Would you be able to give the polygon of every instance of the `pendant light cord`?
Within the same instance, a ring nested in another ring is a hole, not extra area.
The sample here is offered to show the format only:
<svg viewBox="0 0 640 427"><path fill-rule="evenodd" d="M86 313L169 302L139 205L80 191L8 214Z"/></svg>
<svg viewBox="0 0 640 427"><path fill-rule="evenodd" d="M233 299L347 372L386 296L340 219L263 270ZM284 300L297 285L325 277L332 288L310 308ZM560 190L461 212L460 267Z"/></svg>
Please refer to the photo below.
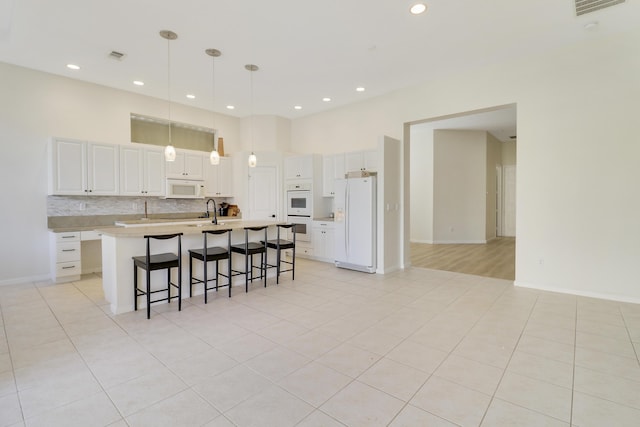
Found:
<svg viewBox="0 0 640 427"><path fill-rule="evenodd" d="M167 72L168 80L167 78L168 84L167 83L168 91L168 107L169 129L169 145L172 145L172 137L171 108L171 51L170 46L171 40L167 37Z"/></svg>

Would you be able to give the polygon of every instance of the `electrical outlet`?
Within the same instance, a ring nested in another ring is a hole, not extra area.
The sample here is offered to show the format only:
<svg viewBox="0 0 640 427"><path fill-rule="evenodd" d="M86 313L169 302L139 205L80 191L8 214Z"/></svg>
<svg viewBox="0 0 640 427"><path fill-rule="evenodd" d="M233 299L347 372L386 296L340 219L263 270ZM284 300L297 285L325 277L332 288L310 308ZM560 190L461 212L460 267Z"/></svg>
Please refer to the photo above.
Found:
<svg viewBox="0 0 640 427"><path fill-rule="evenodd" d="M84 211L86 208L86 203L84 202L80 202L79 205L79 209L80 211Z"/></svg>

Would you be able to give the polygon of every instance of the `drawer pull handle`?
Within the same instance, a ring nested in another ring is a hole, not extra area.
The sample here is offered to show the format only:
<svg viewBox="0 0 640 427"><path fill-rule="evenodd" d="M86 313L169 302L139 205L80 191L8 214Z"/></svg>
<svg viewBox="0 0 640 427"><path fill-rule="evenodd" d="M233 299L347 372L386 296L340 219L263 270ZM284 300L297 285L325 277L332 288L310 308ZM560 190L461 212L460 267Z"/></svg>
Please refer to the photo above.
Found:
<svg viewBox="0 0 640 427"><path fill-rule="evenodd" d="M75 251L75 249L63 249L62 252L71 252Z"/></svg>
<svg viewBox="0 0 640 427"><path fill-rule="evenodd" d="M68 235L66 236L62 236L63 239L68 238L75 238L78 236L72 235Z"/></svg>
<svg viewBox="0 0 640 427"><path fill-rule="evenodd" d="M61 268L63 269L72 269L76 267L75 265L73 266L67 266Z"/></svg>

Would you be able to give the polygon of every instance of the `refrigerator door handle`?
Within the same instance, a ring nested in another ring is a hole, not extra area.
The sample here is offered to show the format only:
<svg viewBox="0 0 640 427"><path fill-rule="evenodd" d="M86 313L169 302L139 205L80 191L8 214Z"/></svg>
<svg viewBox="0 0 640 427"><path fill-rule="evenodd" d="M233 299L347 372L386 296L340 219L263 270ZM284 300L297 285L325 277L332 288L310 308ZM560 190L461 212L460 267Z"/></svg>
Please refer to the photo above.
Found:
<svg viewBox="0 0 640 427"><path fill-rule="evenodd" d="M345 188L345 232L345 251L346 259L349 260L349 225L350 214L349 199L349 185L347 180Z"/></svg>

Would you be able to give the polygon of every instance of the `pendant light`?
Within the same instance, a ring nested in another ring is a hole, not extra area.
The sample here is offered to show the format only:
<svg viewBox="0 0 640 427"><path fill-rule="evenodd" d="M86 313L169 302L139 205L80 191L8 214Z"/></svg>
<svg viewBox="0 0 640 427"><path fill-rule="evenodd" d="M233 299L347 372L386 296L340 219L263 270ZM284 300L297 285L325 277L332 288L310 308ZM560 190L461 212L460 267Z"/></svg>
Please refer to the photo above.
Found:
<svg viewBox="0 0 640 427"><path fill-rule="evenodd" d="M212 111L214 119L212 126L215 122L215 62L215 58L221 56L221 52L216 49L206 49L205 52L208 55L212 57ZM214 138L213 148L210 154L210 165L218 165L220 162L220 157L219 153L216 149L215 144L216 135L214 131L213 140ZM215 126L212 127L215 129Z"/></svg>
<svg viewBox="0 0 640 427"><path fill-rule="evenodd" d="M175 32L167 30L163 30L159 33L162 38L167 39L167 67L168 107L169 129L169 144L165 148L164 152L165 160L168 162L173 162L176 158L176 152L175 148L172 144L172 134L171 111L171 76L170 69L171 59L170 42L178 38L177 34Z"/></svg>
<svg viewBox="0 0 640 427"><path fill-rule="evenodd" d="M250 131L251 147L252 151L250 156L248 158L248 166L251 168L256 167L257 163L257 158L253 151L254 147L254 125L253 102L253 72L259 70L259 66L252 64L245 65L245 69L250 72L250 90L251 118L251 127Z"/></svg>

